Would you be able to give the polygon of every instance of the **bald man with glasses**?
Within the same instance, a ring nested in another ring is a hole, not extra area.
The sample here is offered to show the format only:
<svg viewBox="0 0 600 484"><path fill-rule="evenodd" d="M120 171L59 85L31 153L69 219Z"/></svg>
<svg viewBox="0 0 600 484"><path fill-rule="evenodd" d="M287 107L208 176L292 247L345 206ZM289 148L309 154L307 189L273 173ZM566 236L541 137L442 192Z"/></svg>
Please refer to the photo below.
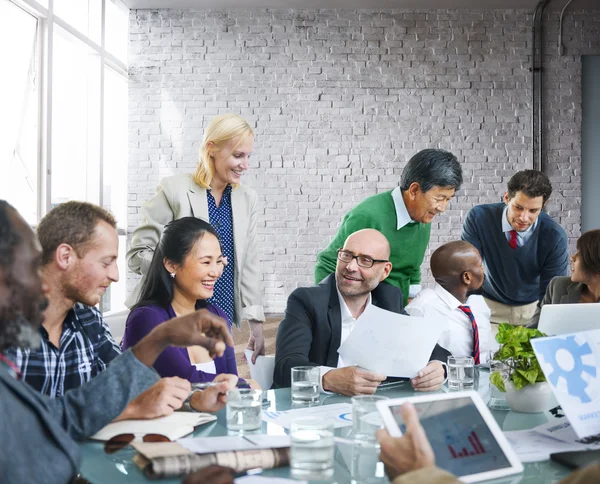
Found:
<svg viewBox="0 0 600 484"><path fill-rule="evenodd" d="M337 253L336 273L328 276L318 286L298 288L289 296L284 318L278 328L276 343L276 358L274 380L274 387L289 387L291 383L291 368L298 366L319 366L321 374L321 391L348 395L373 394L379 385L386 379L386 375L371 372L356 366L346 366L338 353L338 349L354 328L357 320L370 304L389 311L404 314L402 292L396 287L383 283L393 269L390 260L390 246L385 236L375 229L364 229L351 234ZM445 378L444 369L440 361L445 361L449 353L444 349L436 345L428 364L411 382L416 391L434 391L440 388Z"/></svg>

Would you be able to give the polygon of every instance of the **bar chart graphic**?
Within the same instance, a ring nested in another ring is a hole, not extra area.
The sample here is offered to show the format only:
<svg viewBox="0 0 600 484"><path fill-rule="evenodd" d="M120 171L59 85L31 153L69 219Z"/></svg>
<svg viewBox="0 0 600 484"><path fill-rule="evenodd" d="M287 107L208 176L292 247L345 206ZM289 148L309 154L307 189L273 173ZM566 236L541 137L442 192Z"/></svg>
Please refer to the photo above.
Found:
<svg viewBox="0 0 600 484"><path fill-rule="evenodd" d="M462 447L462 449L458 450L451 444L448 445L448 450L453 459L457 459L479 455L487 453L481 442L476 432L472 431L468 436L468 444Z"/></svg>

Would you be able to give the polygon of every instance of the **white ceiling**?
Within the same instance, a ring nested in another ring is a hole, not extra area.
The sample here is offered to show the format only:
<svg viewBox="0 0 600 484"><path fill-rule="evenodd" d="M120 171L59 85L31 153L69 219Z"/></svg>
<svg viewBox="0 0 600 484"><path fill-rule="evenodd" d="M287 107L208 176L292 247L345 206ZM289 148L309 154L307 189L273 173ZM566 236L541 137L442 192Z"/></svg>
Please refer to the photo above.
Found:
<svg viewBox="0 0 600 484"><path fill-rule="evenodd" d="M172 8L215 9L244 8L248 9L257 8L292 9L464 9L534 9L539 0L122 0L130 9L163 9ZM554 3L564 4L567 0L562 0ZM574 0L573 4L580 2Z"/></svg>

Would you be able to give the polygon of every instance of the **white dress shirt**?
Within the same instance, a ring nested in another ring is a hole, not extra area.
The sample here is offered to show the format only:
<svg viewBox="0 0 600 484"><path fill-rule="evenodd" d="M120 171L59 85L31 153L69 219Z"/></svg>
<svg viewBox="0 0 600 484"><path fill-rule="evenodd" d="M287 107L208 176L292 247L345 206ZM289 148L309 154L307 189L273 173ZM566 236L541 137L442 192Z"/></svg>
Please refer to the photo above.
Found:
<svg viewBox="0 0 600 484"><path fill-rule="evenodd" d="M409 223L417 223L417 221L412 220L409 214L402 196L402 193L399 186L392 191L392 197L395 207L396 214L397 218L397 230L399 230ZM411 284L409 287L409 291L408 298L414 298L421 290L421 284Z"/></svg>
<svg viewBox="0 0 600 484"><path fill-rule="evenodd" d="M341 320L341 333L340 346L342 345L354 328L356 324L366 309L370 306L372 301L371 294L369 293L368 299L362 314L358 318L354 318L351 313L343 297L336 286L340 306ZM322 384L324 375L329 371L334 368L326 366L320 366L320 388L321 392L325 392ZM341 356L338 356L337 368L342 368L349 365L344 364Z"/></svg>
<svg viewBox="0 0 600 484"><path fill-rule="evenodd" d="M438 344L448 350L454 356L472 356L473 348L473 334L471 320L459 307L463 304L436 282L434 288L427 288L423 290L404 308L409 315L414 316L441 319L445 320L446 326L441 335ZM491 339L490 310L481 295L471 295L464 305L470 307L478 327L480 352L480 363L487 361L488 351L496 346Z"/></svg>
<svg viewBox="0 0 600 484"><path fill-rule="evenodd" d="M527 230L520 232L517 231L517 246L520 247L524 245L531 237L539 219L536 219L535 221ZM505 207L503 211L502 218L502 231L504 232L507 239L510 242L511 237L510 233L513 229L508 220L507 215L508 207Z"/></svg>

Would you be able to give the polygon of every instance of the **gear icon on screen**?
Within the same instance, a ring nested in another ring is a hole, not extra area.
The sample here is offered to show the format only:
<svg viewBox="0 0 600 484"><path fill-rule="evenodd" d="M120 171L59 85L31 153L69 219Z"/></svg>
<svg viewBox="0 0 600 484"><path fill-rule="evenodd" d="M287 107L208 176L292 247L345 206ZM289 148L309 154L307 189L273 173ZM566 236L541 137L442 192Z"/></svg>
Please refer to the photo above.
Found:
<svg viewBox="0 0 600 484"><path fill-rule="evenodd" d="M551 366L552 372L546 375L553 388L557 386L559 378L562 377L566 380L568 394L579 399L583 403L587 403L591 401L590 397L586 392L588 384L583 377L585 373L593 377L596 377L596 368L583 362L583 356L592 354L592 350L587 342L580 345L575 341L575 336L569 336L565 338L558 338L547 341L537 346L537 351L543 355L545 363ZM572 368L568 370L562 367L558 362L557 355L560 350L564 350L570 354L573 360Z"/></svg>

